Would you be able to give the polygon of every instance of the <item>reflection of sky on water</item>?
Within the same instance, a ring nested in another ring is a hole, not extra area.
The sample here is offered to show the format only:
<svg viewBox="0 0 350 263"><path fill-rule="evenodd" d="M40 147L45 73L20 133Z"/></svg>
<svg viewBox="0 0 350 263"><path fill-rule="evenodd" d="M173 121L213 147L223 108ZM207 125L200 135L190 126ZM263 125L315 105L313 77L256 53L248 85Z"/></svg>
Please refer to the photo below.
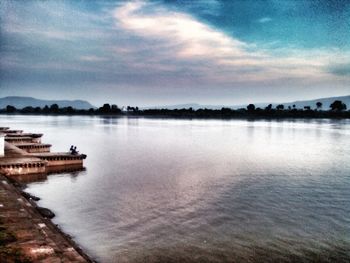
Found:
<svg viewBox="0 0 350 263"><path fill-rule="evenodd" d="M85 163L87 171L76 176L65 174L49 176L47 181L30 184L28 191L42 198L39 204L53 209L57 216L54 220L92 254L105 262L111 262L114 257L132 258L135 253L180 246L191 247L196 251L219 251L223 255L229 256L232 251L249 254L256 247L277 252L290 251L297 253L306 248L318 252L321 248L332 249L331 245L349 245L350 221L349 193L350 155L349 135L350 122L346 120L288 120L284 121L206 120L192 120L80 117L0 116L0 126L8 126L45 134L43 141L52 143L54 150L61 151L67 150L71 144L77 145L79 150L88 155Z"/></svg>

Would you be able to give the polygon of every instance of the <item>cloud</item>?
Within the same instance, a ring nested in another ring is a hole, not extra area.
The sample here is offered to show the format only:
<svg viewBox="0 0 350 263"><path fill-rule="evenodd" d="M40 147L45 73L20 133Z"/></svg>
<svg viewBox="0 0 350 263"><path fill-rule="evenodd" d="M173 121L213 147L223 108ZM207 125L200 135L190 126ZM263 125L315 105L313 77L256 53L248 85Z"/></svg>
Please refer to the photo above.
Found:
<svg viewBox="0 0 350 263"><path fill-rule="evenodd" d="M101 37L101 24L105 23L108 17L106 16L101 16L85 11L80 10L76 8L72 8L69 4L62 1L27 1L23 2L9 1L4 0L3 6L0 5L0 14L2 18L0 25L3 33L35 38L37 41L44 40L54 40L73 41L83 39L92 39L97 37Z"/></svg>
<svg viewBox="0 0 350 263"><path fill-rule="evenodd" d="M266 23L271 21L273 20L269 17L265 17L261 18L257 21L260 23Z"/></svg>
<svg viewBox="0 0 350 263"><path fill-rule="evenodd" d="M56 30L43 29L24 25L7 25L3 27L4 32L14 34L20 34L25 35L50 39L57 40L70 40L73 38L77 37L77 33L72 33L64 31Z"/></svg>
<svg viewBox="0 0 350 263"><path fill-rule="evenodd" d="M148 45L152 45L150 51L143 61L137 61L138 66L147 68L149 64L156 64L159 70L163 66L169 69L169 64L173 65L174 70L181 68L185 70L215 83L232 82L249 82L266 81L287 78L293 78L298 81L304 79L313 80L319 80L330 77L329 72L325 71L324 67L329 64L335 52L329 53L322 50L302 50L287 48L282 48L278 50L270 51L227 35L187 14L169 10L161 6L153 5L142 1L125 3L114 10L114 16L117 29L138 38L143 45L141 49ZM134 54L132 45L124 48L124 53ZM263 17L259 22L269 22L271 18ZM135 49L139 51L139 44Z"/></svg>
<svg viewBox="0 0 350 263"><path fill-rule="evenodd" d="M131 2L115 10L114 16L120 26L124 29L145 37L152 37L159 40L164 40L169 42L172 40L176 41L180 49L178 52L179 55L188 56L207 55L216 46L216 51L220 51L220 54L224 55L228 53L232 54L240 52L240 47L246 44L238 40L229 38L224 34L194 19L189 15L181 13L168 11L161 8L154 8L152 12L146 15L137 12L147 5L143 2Z"/></svg>
<svg viewBox="0 0 350 263"><path fill-rule="evenodd" d="M350 76L350 63L346 63L338 64L339 63L332 65L329 68L329 72L331 72L333 74L341 76Z"/></svg>
<svg viewBox="0 0 350 263"><path fill-rule="evenodd" d="M117 98L124 92L128 94L126 100L138 93L154 99L161 93L166 97L171 93L179 97L200 94L204 97L232 99L240 94L262 94L270 97L283 92L284 87L289 87L288 93L293 93L296 87L306 87L305 92L327 86L338 87L341 91L347 88L344 83L350 81L345 69L349 61L350 53L337 48L331 49L304 49L293 46L284 46L281 38L275 38L276 42L258 43L244 41L200 19L198 13L221 9L222 2L207 0L212 6L195 3L186 8L170 5L165 0L147 1L100 2L34 1L17 2L8 0L9 8L2 8L1 13L0 67L2 71L0 78L1 83L15 83L23 85L50 83L66 88L67 92L71 91L69 83L84 83L84 87L95 86L96 90L109 86L111 94ZM258 27L257 20L249 18ZM345 65L338 65L341 60ZM232 24L231 32L235 31Z"/></svg>
<svg viewBox="0 0 350 263"><path fill-rule="evenodd" d="M80 60L88 62L101 62L106 61L109 59L105 57L101 57L93 55L88 55L86 56L82 56L81 55Z"/></svg>

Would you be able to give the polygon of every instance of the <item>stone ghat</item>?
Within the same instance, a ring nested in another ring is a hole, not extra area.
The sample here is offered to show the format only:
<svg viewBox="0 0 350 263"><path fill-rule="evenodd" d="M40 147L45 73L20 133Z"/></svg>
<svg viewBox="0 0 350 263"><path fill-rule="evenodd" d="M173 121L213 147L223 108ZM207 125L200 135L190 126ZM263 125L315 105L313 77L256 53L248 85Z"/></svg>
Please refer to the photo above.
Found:
<svg viewBox="0 0 350 263"><path fill-rule="evenodd" d="M52 263L57 262L82 262L94 262L83 252L81 248L76 244L45 216L42 213L43 208L38 207L34 201L33 196L24 193L14 186L11 181L0 174L0 221L1 233L5 238L2 239L0 254L0 262L48 262Z"/></svg>
<svg viewBox="0 0 350 263"><path fill-rule="evenodd" d="M45 174L54 171L56 172L65 171L71 166L75 169L83 169L83 161L87 156L83 154L73 154L66 152L54 153L50 152L51 146L50 144L42 144L41 141L42 134L34 133L24 133L20 130L11 130L6 127L0 127L0 133L5 134L5 156L0 158L0 173L10 176L41 174ZM56 167L53 169L50 167Z"/></svg>
<svg viewBox="0 0 350 263"><path fill-rule="evenodd" d="M14 157L10 157L0 158L0 173L10 176L23 175L38 174L42 174L46 172L46 168L47 164L46 162L41 160L38 158L32 158L23 156L22 158Z"/></svg>
<svg viewBox="0 0 350 263"><path fill-rule="evenodd" d="M24 150L29 153L35 153L50 152L51 144L47 144L31 143L24 143L22 144L13 144L17 147L23 150Z"/></svg>
<svg viewBox="0 0 350 263"><path fill-rule="evenodd" d="M0 132L5 135L5 141L12 143L18 144L33 143L41 143L41 138L43 135L44 134L36 133L23 133L23 130L12 130L7 128L9 127L2 127L1 129L0 127Z"/></svg>
<svg viewBox="0 0 350 263"><path fill-rule="evenodd" d="M20 144L35 143L39 143L41 142L36 139L38 138L34 138L27 136L13 137L10 135L11 136L7 136L9 135L5 136L5 141L14 144Z"/></svg>
<svg viewBox="0 0 350 263"><path fill-rule="evenodd" d="M66 153L50 153L51 144L41 144L41 134L24 133L17 130L11 130L7 127L0 127L1 150L0 163L0 230L1 234L0 255L0 262L82 262L94 262L78 245L74 243L70 237L62 232L57 225L55 225L49 220L55 215L49 209L37 206L34 200L38 200L38 198L22 191L20 182L27 182L46 179L47 174L54 172L57 173L72 170L83 170L83 161L86 157L86 155Z"/></svg>
<svg viewBox="0 0 350 263"><path fill-rule="evenodd" d="M7 127L3 127L1 130L0 128L1 132L2 132L6 134L19 134L23 133L23 130L11 130Z"/></svg>
<svg viewBox="0 0 350 263"><path fill-rule="evenodd" d="M30 133L8 133L8 136L13 137L26 137L37 138L41 138L43 135L44 134ZM6 135L6 132L2 132L5 133Z"/></svg>
<svg viewBox="0 0 350 263"><path fill-rule="evenodd" d="M86 155L82 154L73 155L68 153L33 153L29 156L32 156L38 158L42 160L47 161L47 166L64 166L75 165L73 166L79 165L83 166L83 161L86 157Z"/></svg>

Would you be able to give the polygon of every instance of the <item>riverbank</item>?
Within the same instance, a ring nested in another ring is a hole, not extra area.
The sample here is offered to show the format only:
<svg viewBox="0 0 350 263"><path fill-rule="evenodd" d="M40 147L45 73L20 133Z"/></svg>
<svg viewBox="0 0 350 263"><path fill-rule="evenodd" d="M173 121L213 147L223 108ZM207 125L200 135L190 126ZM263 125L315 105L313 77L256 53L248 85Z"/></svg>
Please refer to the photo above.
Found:
<svg viewBox="0 0 350 263"><path fill-rule="evenodd" d="M34 200L27 196L25 197L18 184L0 174L0 261L4 262L94 262L72 239L61 231L58 226L52 223L50 219L46 218L39 213L37 205Z"/></svg>
<svg viewBox="0 0 350 263"><path fill-rule="evenodd" d="M54 224L49 220L55 216L50 210L46 208L38 207L36 203L39 199L23 191L24 186L19 182L26 182L30 181L34 178L40 178L45 177L54 170L58 172L62 172L69 168L78 166L79 170L83 168L83 160L87 156L78 154L66 153L50 153L51 144L41 144L42 134L25 133L21 130L12 130L7 127L0 127L0 133L2 136L2 155L0 158L0 262L94 262L75 243Z"/></svg>
<svg viewBox="0 0 350 263"><path fill-rule="evenodd" d="M272 120L277 119L350 119L350 110L326 110L298 109L259 109L261 108L253 109L232 109L228 108L216 109L198 109L196 110L191 108L185 109L150 109L138 110L134 109L127 111L115 111L111 110L99 111L75 110L67 112L63 110L57 111L29 111L19 110L11 112L0 110L0 114L7 115L31 115L36 116L40 115L47 116L91 116L114 117L140 117L163 118L196 119L268 119Z"/></svg>

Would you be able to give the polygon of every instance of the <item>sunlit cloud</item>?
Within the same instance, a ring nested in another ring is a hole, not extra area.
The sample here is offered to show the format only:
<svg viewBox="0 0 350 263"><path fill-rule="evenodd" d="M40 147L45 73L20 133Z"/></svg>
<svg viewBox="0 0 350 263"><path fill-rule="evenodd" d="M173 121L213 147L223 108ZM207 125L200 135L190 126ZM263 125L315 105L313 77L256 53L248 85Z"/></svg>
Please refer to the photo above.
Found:
<svg viewBox="0 0 350 263"><path fill-rule="evenodd" d="M139 35L147 38L151 37L160 40L166 41L177 45L176 53L179 57L212 56L211 50L218 51L217 56L224 56L228 54L240 56L243 51L241 47L246 44L238 40L230 38L225 35L194 19L189 15L181 13L168 11L161 8L153 7L150 14L137 13L146 5L144 2L132 2L116 9L114 15L118 23L117 25L123 28Z"/></svg>
<svg viewBox="0 0 350 263"><path fill-rule="evenodd" d="M310 51L311 56L300 50L290 50L279 55L232 37L202 22L187 14L168 10L159 6L150 6L147 2L139 1L127 3L115 9L114 14L117 28L142 38L144 42L151 41L153 46L152 53L153 63L159 63L166 58L170 59L180 67L184 67L194 71L202 70L207 79L226 82L269 80L285 78L294 78L298 79L309 78L329 78L329 71L324 69L334 58L334 53L320 52L318 56L314 55L315 51ZM264 23L272 20L271 18L265 17L258 21ZM125 48L131 52L132 48ZM195 62L203 63L201 65ZM147 59L144 63L148 63Z"/></svg>

